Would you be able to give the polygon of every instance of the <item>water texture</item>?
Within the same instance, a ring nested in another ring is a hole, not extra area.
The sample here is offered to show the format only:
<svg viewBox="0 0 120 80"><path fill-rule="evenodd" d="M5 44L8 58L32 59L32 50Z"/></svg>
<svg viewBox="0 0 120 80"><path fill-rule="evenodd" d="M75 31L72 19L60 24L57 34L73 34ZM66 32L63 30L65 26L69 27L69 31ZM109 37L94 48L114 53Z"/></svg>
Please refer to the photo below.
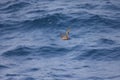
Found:
<svg viewBox="0 0 120 80"><path fill-rule="evenodd" d="M120 0L58 0L1 0L0 3L0 80L120 80ZM60 38L60 34L64 33L68 27L70 30L70 40L65 41Z"/></svg>

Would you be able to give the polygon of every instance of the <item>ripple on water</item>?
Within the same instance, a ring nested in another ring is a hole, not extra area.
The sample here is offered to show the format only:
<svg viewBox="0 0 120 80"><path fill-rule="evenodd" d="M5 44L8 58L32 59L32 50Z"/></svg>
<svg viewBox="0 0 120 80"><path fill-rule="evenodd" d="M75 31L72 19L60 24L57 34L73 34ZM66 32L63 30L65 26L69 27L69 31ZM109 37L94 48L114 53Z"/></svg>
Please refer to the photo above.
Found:
<svg viewBox="0 0 120 80"><path fill-rule="evenodd" d="M8 66L4 65L0 65L0 70L4 69L9 68Z"/></svg>
<svg viewBox="0 0 120 80"><path fill-rule="evenodd" d="M92 49L84 50L84 52L80 55L76 55L78 56L73 59L82 60L86 59L97 60L120 60L120 56L119 51L120 53L120 47L112 47L114 48L104 49Z"/></svg>
<svg viewBox="0 0 120 80"><path fill-rule="evenodd" d="M15 56L26 56L30 54L31 52L30 53L30 48L26 47L18 47L12 50L7 51L2 54L2 56L10 57Z"/></svg>

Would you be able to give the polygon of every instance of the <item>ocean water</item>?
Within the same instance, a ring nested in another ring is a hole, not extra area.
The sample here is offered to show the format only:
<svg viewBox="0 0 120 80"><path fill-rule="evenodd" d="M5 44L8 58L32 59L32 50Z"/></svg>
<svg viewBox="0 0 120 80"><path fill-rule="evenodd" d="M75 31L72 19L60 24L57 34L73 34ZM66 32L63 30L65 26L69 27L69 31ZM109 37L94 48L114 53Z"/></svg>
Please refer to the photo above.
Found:
<svg viewBox="0 0 120 80"><path fill-rule="evenodd" d="M0 80L120 80L120 0L0 0ZM63 40L60 38L60 34L65 32L67 28L70 28L70 40Z"/></svg>

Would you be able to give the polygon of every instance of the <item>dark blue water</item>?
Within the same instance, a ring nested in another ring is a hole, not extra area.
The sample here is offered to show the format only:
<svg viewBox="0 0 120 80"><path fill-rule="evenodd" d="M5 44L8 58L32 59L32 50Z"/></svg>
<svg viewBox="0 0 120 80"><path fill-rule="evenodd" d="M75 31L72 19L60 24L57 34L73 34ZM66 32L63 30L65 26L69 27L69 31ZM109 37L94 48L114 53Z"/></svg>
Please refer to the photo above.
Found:
<svg viewBox="0 0 120 80"><path fill-rule="evenodd" d="M0 0L0 80L120 80L120 0L58 0L4 0ZM68 27L70 27L70 40L65 41L60 38L60 34L65 32Z"/></svg>

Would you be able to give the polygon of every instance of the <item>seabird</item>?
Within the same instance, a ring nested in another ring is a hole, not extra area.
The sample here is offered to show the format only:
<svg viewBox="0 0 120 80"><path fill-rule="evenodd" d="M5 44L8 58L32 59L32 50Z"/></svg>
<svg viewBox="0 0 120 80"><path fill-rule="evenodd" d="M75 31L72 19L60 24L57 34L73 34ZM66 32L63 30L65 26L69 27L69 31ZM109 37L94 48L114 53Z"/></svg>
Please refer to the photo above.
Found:
<svg viewBox="0 0 120 80"><path fill-rule="evenodd" d="M67 29L65 34L61 35L61 39L65 40L69 40L70 39L69 36L70 29Z"/></svg>

